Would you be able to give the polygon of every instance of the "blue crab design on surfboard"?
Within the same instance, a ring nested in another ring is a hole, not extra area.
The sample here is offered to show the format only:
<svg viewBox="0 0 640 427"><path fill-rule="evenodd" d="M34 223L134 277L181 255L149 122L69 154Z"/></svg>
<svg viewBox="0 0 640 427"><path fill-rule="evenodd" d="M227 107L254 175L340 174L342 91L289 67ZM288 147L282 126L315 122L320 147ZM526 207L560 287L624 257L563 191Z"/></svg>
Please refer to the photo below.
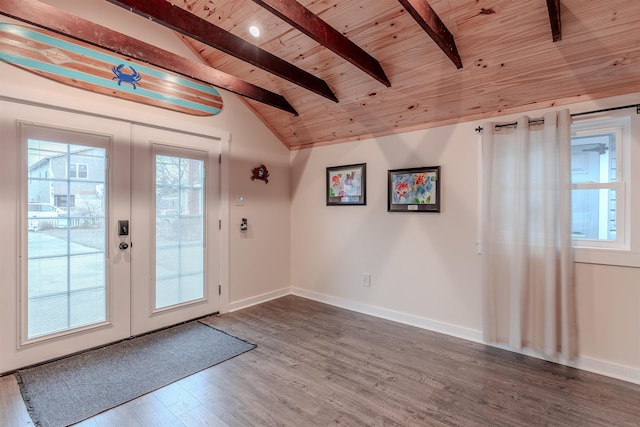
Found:
<svg viewBox="0 0 640 427"><path fill-rule="evenodd" d="M131 66L128 67L132 73L127 73L123 72L124 64L121 64L116 67L113 67L112 70L115 76L111 78L113 80L118 79L118 84L120 87L122 82L128 83L132 85L134 90L137 88L136 83L140 82L142 78L138 72Z"/></svg>

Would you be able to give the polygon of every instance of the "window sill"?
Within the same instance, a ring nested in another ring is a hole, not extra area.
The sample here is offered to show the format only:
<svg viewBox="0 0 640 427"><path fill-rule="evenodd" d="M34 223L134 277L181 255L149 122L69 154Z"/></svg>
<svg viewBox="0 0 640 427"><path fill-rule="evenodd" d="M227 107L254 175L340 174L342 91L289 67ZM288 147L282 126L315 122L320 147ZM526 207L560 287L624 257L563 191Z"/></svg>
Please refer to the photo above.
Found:
<svg viewBox="0 0 640 427"><path fill-rule="evenodd" d="M576 263L597 264L626 267L640 267L640 253L635 251L628 250L595 248L574 247L574 260Z"/></svg>

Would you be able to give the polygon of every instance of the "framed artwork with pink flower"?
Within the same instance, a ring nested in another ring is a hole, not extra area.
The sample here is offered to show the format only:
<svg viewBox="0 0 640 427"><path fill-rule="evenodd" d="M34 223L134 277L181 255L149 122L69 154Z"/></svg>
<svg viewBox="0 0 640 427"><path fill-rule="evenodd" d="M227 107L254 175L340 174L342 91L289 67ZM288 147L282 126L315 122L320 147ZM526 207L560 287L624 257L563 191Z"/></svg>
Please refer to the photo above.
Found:
<svg viewBox="0 0 640 427"><path fill-rule="evenodd" d="M366 205L366 163L331 167L326 167L326 205Z"/></svg>
<svg viewBox="0 0 640 427"><path fill-rule="evenodd" d="M388 203L387 208L388 212L440 212L440 166L431 166L427 167L423 167L404 169L388 170Z"/></svg>

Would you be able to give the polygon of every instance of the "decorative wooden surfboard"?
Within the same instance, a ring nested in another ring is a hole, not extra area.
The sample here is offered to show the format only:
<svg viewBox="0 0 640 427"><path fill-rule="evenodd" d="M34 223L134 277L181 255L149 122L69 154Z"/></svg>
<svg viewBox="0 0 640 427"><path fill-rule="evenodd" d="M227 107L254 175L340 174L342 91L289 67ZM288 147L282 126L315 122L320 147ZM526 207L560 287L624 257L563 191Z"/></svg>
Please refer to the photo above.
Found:
<svg viewBox="0 0 640 427"><path fill-rule="evenodd" d="M164 70L108 51L74 39L41 29L6 23L0 23L0 59L6 62L42 76L72 86L98 93L198 116L216 115L221 111L223 104L220 94L214 87L180 75L170 73Z"/></svg>

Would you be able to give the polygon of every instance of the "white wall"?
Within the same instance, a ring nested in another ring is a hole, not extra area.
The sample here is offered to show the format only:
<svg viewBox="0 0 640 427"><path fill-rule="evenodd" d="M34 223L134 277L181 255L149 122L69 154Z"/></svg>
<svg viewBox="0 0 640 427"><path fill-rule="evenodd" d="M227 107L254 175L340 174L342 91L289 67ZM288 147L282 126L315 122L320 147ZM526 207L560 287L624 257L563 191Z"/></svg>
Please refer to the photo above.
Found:
<svg viewBox="0 0 640 427"><path fill-rule="evenodd" d="M227 115L224 124L231 133L231 161L229 174L230 190L230 280L230 309L234 310L252 303L254 297L258 297L259 301L287 293L290 286L290 200L289 151L263 124L258 118L235 98L228 103L234 105L236 113ZM268 183L258 180L251 181L252 170L262 164L266 165L269 172ZM245 233L239 230L242 217L248 219L248 229ZM244 205L236 205L235 200L236 196L244 196Z"/></svg>
<svg viewBox="0 0 640 427"><path fill-rule="evenodd" d="M477 329L480 321L479 260L476 254L476 137L471 123L357 142L292 152L292 286L314 292L416 316L424 317L461 328ZM387 170L398 168L441 165L441 214L401 213L387 214L386 199ZM325 168L353 163L367 163L367 206L325 206ZM371 273L371 288L362 287L362 274Z"/></svg>
<svg viewBox="0 0 640 427"><path fill-rule="evenodd" d="M476 253L478 202L477 134L474 130L481 122L470 122L350 143L291 152L292 196L291 281L294 293L354 309L474 340L481 341L481 289L480 256ZM640 269L590 264L576 264L580 344L580 357L576 366L640 383ZM387 169L439 165L442 169L441 194L441 214L386 213ZM325 206L325 167L354 163L367 163L367 206ZM640 93L627 96L569 106L572 112L585 111L639 102ZM371 288L362 287L362 273L371 273ZM637 160L640 156L640 138L636 136L633 148ZM634 187L640 186L640 170L633 174ZM538 118L543 112L534 111L529 116ZM640 121L634 110L629 110L635 121ZM490 120L510 120L509 116Z"/></svg>

